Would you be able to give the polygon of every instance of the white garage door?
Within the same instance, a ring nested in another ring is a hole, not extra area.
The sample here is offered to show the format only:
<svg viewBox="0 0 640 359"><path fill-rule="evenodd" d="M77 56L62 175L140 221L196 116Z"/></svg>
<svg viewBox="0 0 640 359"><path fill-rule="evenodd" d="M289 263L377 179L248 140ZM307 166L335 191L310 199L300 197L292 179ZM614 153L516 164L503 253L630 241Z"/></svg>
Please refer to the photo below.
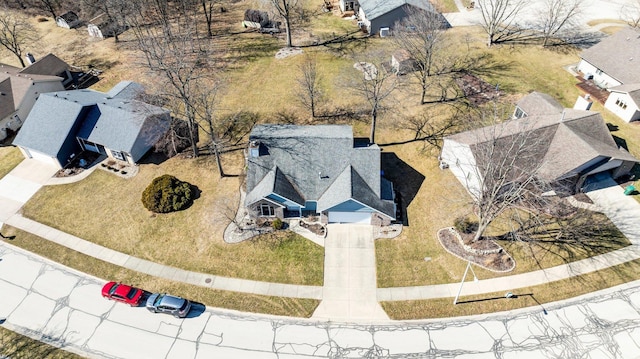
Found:
<svg viewBox="0 0 640 359"><path fill-rule="evenodd" d="M30 158L49 164L53 165L57 167L61 167L60 166L58 162L57 159L53 158L48 155L33 150L23 149L23 150L27 155Z"/></svg>
<svg viewBox="0 0 640 359"><path fill-rule="evenodd" d="M329 212L328 219L329 223L360 223L371 224L371 213L363 212Z"/></svg>

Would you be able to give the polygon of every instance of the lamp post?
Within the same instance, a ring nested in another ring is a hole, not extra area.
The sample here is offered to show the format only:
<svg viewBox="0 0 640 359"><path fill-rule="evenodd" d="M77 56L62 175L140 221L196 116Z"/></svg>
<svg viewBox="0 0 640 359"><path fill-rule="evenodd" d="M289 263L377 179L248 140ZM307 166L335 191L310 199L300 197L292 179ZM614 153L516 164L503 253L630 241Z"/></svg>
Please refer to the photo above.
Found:
<svg viewBox="0 0 640 359"><path fill-rule="evenodd" d="M464 282L467 274L468 272L470 268L474 277L474 282L478 282L478 279L472 267L471 268L471 263L472 262L468 261L468 264L465 270L459 289L455 298L454 299L453 304L456 305L459 297L461 293Z"/></svg>

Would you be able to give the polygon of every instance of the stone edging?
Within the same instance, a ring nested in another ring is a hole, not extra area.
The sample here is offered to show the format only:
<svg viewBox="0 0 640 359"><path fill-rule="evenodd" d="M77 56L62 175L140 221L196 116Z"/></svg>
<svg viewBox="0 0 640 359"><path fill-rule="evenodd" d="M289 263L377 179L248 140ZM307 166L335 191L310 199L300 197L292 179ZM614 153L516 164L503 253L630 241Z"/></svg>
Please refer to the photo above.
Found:
<svg viewBox="0 0 640 359"><path fill-rule="evenodd" d="M437 238L442 247L446 250L445 251L454 256L465 261L468 261L482 268L495 273L504 273L509 272L516 268L516 264L515 260L512 255L507 254L513 262L513 267L508 270L498 270L491 268L487 267L481 263L479 263L468 258L465 258L449 250L443 243L439 234L443 231L451 231L451 230L455 231L455 227L446 227L438 230L437 233ZM456 230L456 238L461 238L460 237ZM503 250L502 247L496 244L501 249ZM471 254L477 254L476 252Z"/></svg>

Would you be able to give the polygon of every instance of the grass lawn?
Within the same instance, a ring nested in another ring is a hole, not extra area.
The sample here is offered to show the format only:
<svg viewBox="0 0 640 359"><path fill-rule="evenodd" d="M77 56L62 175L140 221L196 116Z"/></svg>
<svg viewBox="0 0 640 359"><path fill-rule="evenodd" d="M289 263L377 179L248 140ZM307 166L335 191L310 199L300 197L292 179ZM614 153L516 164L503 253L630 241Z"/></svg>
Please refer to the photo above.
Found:
<svg viewBox="0 0 640 359"><path fill-rule="evenodd" d="M17 237L10 242L12 244L80 271L110 281L119 281L136 286L152 292L168 292L210 306L250 312L301 317L310 317L319 303L317 300L265 296L233 292L215 290L162 279L130 270L90 257L78 252L45 240L32 234L24 232L6 225L3 229L3 234Z"/></svg>
<svg viewBox="0 0 640 359"><path fill-rule="evenodd" d="M527 307L539 307L541 311L545 309L545 303L551 302L574 297L621 284L637 279L640 268L640 259L604 270L542 285L517 289L512 291L518 298L505 299L505 292L486 293L481 295L464 296L464 289L457 305L453 305L453 298L445 298L432 300L410 301L382 302L381 305L390 317L395 320L400 320L420 318L437 318L463 316L505 311Z"/></svg>
<svg viewBox="0 0 640 359"><path fill-rule="evenodd" d="M0 178L4 177L7 174L21 162L24 158L20 151L17 147L9 146L0 146Z"/></svg>
<svg viewBox="0 0 640 359"><path fill-rule="evenodd" d="M236 244L223 243L222 234L238 204L240 178L232 177L218 178L212 158L185 159L173 158L159 165L142 164L138 175L131 179L123 179L102 170L98 169L86 179L74 184L44 187L22 208L25 216L109 248L141 258L185 269L219 275L258 280L298 284L323 285L323 248L291 232L262 236L255 240ZM143 207L140 198L143 191L152 179L166 173L171 174L198 187L201 192L200 196L191 207L183 211L167 214L153 215ZM227 173L239 175L241 159L239 154L232 154L225 158L224 167Z"/></svg>
<svg viewBox="0 0 640 359"><path fill-rule="evenodd" d="M47 359L81 359L82 357L47 344L41 341L35 340L4 328L0 325L0 357L15 359L28 359L32 358Z"/></svg>

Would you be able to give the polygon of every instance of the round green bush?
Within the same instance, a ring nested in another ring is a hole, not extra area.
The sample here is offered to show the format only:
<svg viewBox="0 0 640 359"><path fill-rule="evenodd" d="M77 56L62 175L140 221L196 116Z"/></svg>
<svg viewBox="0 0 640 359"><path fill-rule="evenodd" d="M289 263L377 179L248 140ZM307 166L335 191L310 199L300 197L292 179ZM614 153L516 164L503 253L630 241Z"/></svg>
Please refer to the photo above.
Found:
<svg viewBox="0 0 640 359"><path fill-rule="evenodd" d="M154 179L143 192L141 200L144 206L149 210L156 213L166 213L174 211L178 211L188 207L193 203L194 191L191 184L179 180L175 177L170 175L164 175Z"/></svg>

